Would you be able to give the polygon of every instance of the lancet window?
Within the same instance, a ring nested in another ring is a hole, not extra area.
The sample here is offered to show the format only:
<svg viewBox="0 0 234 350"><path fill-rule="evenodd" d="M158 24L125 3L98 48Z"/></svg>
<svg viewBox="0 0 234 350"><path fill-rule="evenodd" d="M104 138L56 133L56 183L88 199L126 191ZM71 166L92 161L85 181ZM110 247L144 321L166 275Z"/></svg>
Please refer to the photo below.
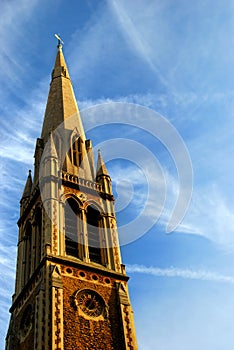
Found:
<svg viewBox="0 0 234 350"><path fill-rule="evenodd" d="M100 220L100 212L91 206L88 206L87 211L87 217L86 215L87 221L88 238L89 254L89 260L100 264L102 263L100 232L101 225Z"/></svg>
<svg viewBox="0 0 234 350"><path fill-rule="evenodd" d="M72 138L72 161L74 165L78 167L82 167L82 139L79 137L78 139L76 134Z"/></svg>
<svg viewBox="0 0 234 350"><path fill-rule="evenodd" d="M66 254L71 256L78 257L78 244L79 222L79 208L78 203L72 198L68 198L65 204L65 244Z"/></svg>
<svg viewBox="0 0 234 350"><path fill-rule="evenodd" d="M39 207L36 209L35 216L35 256L34 254L35 268L40 263L41 257L41 245L42 227L42 213L40 208Z"/></svg>
<svg viewBox="0 0 234 350"><path fill-rule="evenodd" d="M25 246L24 255L24 265L25 263L24 272L24 283L26 283L30 276L31 271L32 253L31 251L32 247L32 227L30 222L29 221L26 225L25 234L25 243L24 248Z"/></svg>

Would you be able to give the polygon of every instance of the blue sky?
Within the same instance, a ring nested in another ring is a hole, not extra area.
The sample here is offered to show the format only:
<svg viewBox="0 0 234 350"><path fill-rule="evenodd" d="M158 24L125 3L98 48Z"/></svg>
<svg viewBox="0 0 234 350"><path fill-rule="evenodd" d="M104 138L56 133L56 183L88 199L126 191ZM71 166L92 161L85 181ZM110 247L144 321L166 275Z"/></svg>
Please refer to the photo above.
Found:
<svg viewBox="0 0 234 350"><path fill-rule="evenodd" d="M151 135L134 127L110 125L88 132L95 146L107 140L107 129L110 140L122 137L136 141L151 151L157 160L166 182L166 200L160 220L139 239L122 247L123 262L128 266L130 294L134 310L138 341L140 350L184 350L207 350L234 349L234 190L233 181L234 159L234 121L234 1L200 0L194 2L182 0L126 0L99 1L27 0L10 0L0 2L0 25L1 39L0 62L1 68L0 111L1 115L0 162L1 167L0 178L0 345L3 349L14 283L17 236L17 220L19 216L19 201L29 169L33 168L33 157L36 137L40 135L51 72L56 54L56 41L53 33L60 33L65 43L64 52L80 109L107 102L137 103L153 110L166 118L178 131L185 143L190 154L193 170L193 194L187 213L175 232L166 235L166 227L178 193L178 178L175 164L167 149ZM150 180L158 181L158 173L151 170L146 175L137 162L114 159L107 165L115 184L117 215L120 226L131 220L142 211L147 195L147 185ZM149 222L157 209L157 198L142 219ZM109 154L103 145L104 158L109 160Z"/></svg>

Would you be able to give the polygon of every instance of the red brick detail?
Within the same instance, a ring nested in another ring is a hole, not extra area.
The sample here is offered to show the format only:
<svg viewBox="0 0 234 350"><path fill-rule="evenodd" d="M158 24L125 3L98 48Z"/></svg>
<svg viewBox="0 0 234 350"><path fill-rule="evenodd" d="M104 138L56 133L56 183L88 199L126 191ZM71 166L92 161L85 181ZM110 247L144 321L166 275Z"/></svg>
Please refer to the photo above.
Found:
<svg viewBox="0 0 234 350"><path fill-rule="evenodd" d="M125 350L123 334L123 329L121 321L120 307L118 304L118 298L117 291L112 282L111 286L90 280L83 280L65 275L67 276L62 276L63 283L64 323L64 348L67 350L83 349L81 350ZM72 297L76 291L87 288L94 290L102 297L105 302L107 311L103 317L90 317L83 315L79 308L74 308L74 303ZM98 275L99 279L101 280L102 276ZM79 273L74 271L74 274Z"/></svg>
<svg viewBox="0 0 234 350"><path fill-rule="evenodd" d="M55 288L55 314L54 312L55 319L53 327L54 325L55 338L56 350L61 350L61 332L60 328L61 324L61 320L60 313L61 313L60 308L61 302L60 297L60 293L61 293L59 288Z"/></svg>
<svg viewBox="0 0 234 350"><path fill-rule="evenodd" d="M128 350L134 350L134 347L132 341L133 341L132 336L132 332L130 322L129 313L128 309L130 308L128 306L124 306L123 311L125 315L124 319L126 323L126 326L127 332L126 336L128 340L127 344L128 346Z"/></svg>

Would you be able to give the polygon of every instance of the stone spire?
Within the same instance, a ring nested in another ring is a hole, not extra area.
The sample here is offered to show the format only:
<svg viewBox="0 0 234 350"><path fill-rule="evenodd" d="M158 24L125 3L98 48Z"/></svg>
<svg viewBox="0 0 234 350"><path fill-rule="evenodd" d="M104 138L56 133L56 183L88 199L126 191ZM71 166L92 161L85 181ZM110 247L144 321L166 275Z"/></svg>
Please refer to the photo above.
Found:
<svg viewBox="0 0 234 350"><path fill-rule="evenodd" d="M106 195L107 194L109 197L109 199L114 200L113 194L112 191L111 179L109 175L103 159L100 150L98 150L98 157L96 173L96 181L102 185L102 188Z"/></svg>
<svg viewBox="0 0 234 350"><path fill-rule="evenodd" d="M78 108L73 89L68 70L64 57L62 50L61 42L60 41L57 47L58 49L56 58L54 68L52 72L52 78L47 102L42 131L41 137L45 142L49 139L49 134L57 128L60 124L64 122L66 127L66 121L67 119L68 128L71 129L72 128L71 124L76 126L80 135L84 140L85 138L84 131ZM68 121L70 116L76 116L75 121L71 122Z"/></svg>
<svg viewBox="0 0 234 350"><path fill-rule="evenodd" d="M96 173L96 179L98 180L99 177L104 176L108 176L109 178L109 175L103 159L101 153L100 148L98 151L98 157Z"/></svg>
<svg viewBox="0 0 234 350"><path fill-rule="evenodd" d="M28 198L30 196L32 188L32 183L31 170L29 170L28 178L27 179L23 193L22 198L23 199Z"/></svg>

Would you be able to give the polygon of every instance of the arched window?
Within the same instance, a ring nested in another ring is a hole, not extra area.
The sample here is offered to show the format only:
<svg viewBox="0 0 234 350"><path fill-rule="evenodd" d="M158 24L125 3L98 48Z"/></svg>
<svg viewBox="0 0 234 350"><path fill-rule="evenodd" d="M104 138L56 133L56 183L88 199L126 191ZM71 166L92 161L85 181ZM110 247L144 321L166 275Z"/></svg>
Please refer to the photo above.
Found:
<svg viewBox="0 0 234 350"><path fill-rule="evenodd" d="M77 138L76 134L72 139L72 161L74 165L78 167L82 167L82 144L81 146L82 141L81 138Z"/></svg>
<svg viewBox="0 0 234 350"><path fill-rule="evenodd" d="M74 199L70 198L66 201L65 206L65 246L66 254L71 256L78 257L78 223L79 225L78 219L78 215L79 207L77 203Z"/></svg>
<svg viewBox="0 0 234 350"><path fill-rule="evenodd" d="M36 209L35 216L35 256L34 254L35 262L35 269L37 266L40 262L41 258L41 245L42 227L42 213L40 208L39 207Z"/></svg>
<svg viewBox="0 0 234 350"><path fill-rule="evenodd" d="M89 255L90 261L96 262L97 263L102 264L102 260L100 243L99 224L100 212L94 208L90 206L88 206L87 211L87 225L88 235Z"/></svg>
<svg viewBox="0 0 234 350"><path fill-rule="evenodd" d="M25 265L24 282L25 284L28 280L30 276L31 272L31 264L32 254L31 250L32 246L32 227L30 222L28 222L26 226L25 233L25 255L24 259Z"/></svg>

